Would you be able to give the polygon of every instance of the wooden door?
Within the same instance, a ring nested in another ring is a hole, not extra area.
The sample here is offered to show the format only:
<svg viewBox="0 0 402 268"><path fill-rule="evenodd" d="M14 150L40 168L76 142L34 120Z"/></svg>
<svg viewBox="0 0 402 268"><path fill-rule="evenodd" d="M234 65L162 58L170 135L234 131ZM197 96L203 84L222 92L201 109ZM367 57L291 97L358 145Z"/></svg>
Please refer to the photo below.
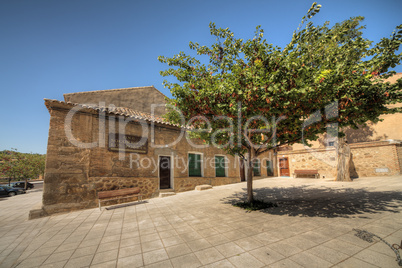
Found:
<svg viewBox="0 0 402 268"><path fill-rule="evenodd" d="M160 189L167 189L171 188L170 184L171 176L171 160L169 156L160 156L159 159L159 169L160 185Z"/></svg>
<svg viewBox="0 0 402 268"><path fill-rule="evenodd" d="M283 157L285 158L280 158L279 161L280 176L290 176L289 164L288 159L287 157Z"/></svg>
<svg viewBox="0 0 402 268"><path fill-rule="evenodd" d="M246 181L245 174L245 164L244 159L240 158L239 159L239 165L240 175L241 181Z"/></svg>
<svg viewBox="0 0 402 268"><path fill-rule="evenodd" d="M266 162L267 172L267 176L274 176L274 172L273 165L272 161L268 160Z"/></svg>

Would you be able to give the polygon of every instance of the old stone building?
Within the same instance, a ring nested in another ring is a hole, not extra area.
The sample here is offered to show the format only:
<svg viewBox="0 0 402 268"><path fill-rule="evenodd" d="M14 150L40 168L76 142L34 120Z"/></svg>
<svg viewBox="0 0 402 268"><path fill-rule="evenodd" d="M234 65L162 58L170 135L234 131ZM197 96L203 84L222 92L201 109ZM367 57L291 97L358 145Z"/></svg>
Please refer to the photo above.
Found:
<svg viewBox="0 0 402 268"><path fill-rule="evenodd" d="M187 138L188 129L168 123L160 117L165 113L165 96L152 86L110 90L105 90L65 94L64 101L45 99L45 104L50 114L50 119L46 166L44 182L43 205L40 215L47 215L59 212L95 207L97 203L97 192L102 191L135 187L139 187L145 198L152 198L165 191L174 192L193 190L197 185L208 184L213 186L239 182L245 180L244 171L238 159L213 146L207 146L199 140ZM402 170L402 114L384 115L383 121L376 124L370 124L357 130L346 130L347 138L352 152L351 177L368 176L379 176L400 174ZM321 178L332 178L336 176L337 153L335 140L323 137L310 147L299 144L288 147L283 147L260 156L254 169L255 179L271 176L291 176L296 169L317 169ZM394 83L402 74L398 74L389 80Z"/></svg>
<svg viewBox="0 0 402 268"><path fill-rule="evenodd" d="M47 215L59 212L93 207L97 206L97 193L101 191L136 187L140 187L143 198L152 198L164 191L180 192L194 189L196 185L208 184L213 186L239 182L244 178L238 159L213 146L207 146L199 140L186 139L187 129L165 122L160 116L164 111L165 96L153 87L122 89L66 94L64 101L44 99L50 114L50 122L44 186L42 214ZM259 164L255 169L256 179L274 175L274 161L267 154L260 158ZM151 110L152 104L158 109Z"/></svg>
<svg viewBox="0 0 402 268"><path fill-rule="evenodd" d="M351 161L350 172L352 177L368 177L397 175L402 173L402 113L381 116L382 121L375 124L368 122L366 127L361 127L357 130L349 129L344 130L347 141L351 148L352 157ZM279 176L291 176L295 170L312 169L318 170L320 177L333 178L336 176L337 157L337 148L336 140L329 138L323 137L317 141L312 142L313 147L308 147L303 144L296 144L286 150L279 151L277 156L279 165ZM388 78L388 82L395 83L398 79L402 78L402 72Z"/></svg>

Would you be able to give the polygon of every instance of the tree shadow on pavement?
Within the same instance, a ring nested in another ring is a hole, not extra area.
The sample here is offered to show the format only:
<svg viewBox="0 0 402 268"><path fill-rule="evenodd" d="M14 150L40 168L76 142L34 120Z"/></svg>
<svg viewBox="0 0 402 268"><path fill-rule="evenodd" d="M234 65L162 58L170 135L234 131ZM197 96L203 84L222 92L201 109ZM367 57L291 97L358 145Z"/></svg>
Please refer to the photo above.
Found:
<svg viewBox="0 0 402 268"><path fill-rule="evenodd" d="M362 189L354 189L350 188L342 189L334 189L325 187L319 188L308 188L308 186L298 186L300 187L272 188L260 188L254 189L254 198L275 203L279 206L259 211L266 213L277 215L302 216L309 217L347 217L367 213L375 213L386 212L399 213L402 205L402 191L369 191ZM247 189L243 188L244 192L237 192L231 196L220 200L224 203L229 204L233 204L247 200Z"/></svg>

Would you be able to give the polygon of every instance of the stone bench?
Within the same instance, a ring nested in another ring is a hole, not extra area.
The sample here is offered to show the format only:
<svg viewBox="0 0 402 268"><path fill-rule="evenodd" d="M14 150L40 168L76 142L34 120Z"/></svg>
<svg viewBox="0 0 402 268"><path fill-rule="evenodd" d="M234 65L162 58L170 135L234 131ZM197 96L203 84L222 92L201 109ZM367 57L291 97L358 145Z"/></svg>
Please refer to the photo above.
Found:
<svg viewBox="0 0 402 268"><path fill-rule="evenodd" d="M142 194L140 194L140 189L139 187L136 187L132 188L120 189L116 190L104 191L98 192L99 208L100 210L101 208L101 202L104 202L114 200L118 200L133 197L137 197L138 201L142 201Z"/></svg>
<svg viewBox="0 0 402 268"><path fill-rule="evenodd" d="M316 179L320 177L319 176L318 170L294 170L293 177L296 178L298 174L299 175L314 175L314 176Z"/></svg>

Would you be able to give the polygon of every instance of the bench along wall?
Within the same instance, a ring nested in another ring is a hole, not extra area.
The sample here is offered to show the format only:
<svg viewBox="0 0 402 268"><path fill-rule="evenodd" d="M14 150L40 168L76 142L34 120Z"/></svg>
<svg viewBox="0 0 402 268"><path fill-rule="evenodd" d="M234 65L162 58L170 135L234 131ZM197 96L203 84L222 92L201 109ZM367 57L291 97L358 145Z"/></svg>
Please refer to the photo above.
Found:
<svg viewBox="0 0 402 268"><path fill-rule="evenodd" d="M239 159L226 154L221 150L212 146L204 148L195 148L193 144L202 145L201 140L192 140L188 142L184 135L180 140L180 128L171 125L154 122L154 136L151 131L152 122L144 120L127 122L129 117L110 113L103 113L94 108L81 108L71 117L71 126L65 127L66 121L75 105L70 103L58 101L46 100L45 104L48 108L51 116L50 122L43 199L43 211L47 214L78 209L97 207L97 192L102 191L136 187L140 187L143 198L151 198L159 195L160 190L159 157L168 155L171 159L170 188L177 192L194 190L195 186L203 184L218 185L240 182L240 174ZM147 130L147 145L134 152L130 151L121 152L113 150L109 145L109 133L116 133L121 126L125 122L125 134L135 137L145 136L143 130ZM202 175L198 177L189 176L188 163L188 153L200 154L202 161ZM224 177L217 177L214 164L215 156L223 156L227 163ZM255 179L267 176L267 171L261 167L261 176ZM71 129L71 136L66 135L66 130Z"/></svg>

